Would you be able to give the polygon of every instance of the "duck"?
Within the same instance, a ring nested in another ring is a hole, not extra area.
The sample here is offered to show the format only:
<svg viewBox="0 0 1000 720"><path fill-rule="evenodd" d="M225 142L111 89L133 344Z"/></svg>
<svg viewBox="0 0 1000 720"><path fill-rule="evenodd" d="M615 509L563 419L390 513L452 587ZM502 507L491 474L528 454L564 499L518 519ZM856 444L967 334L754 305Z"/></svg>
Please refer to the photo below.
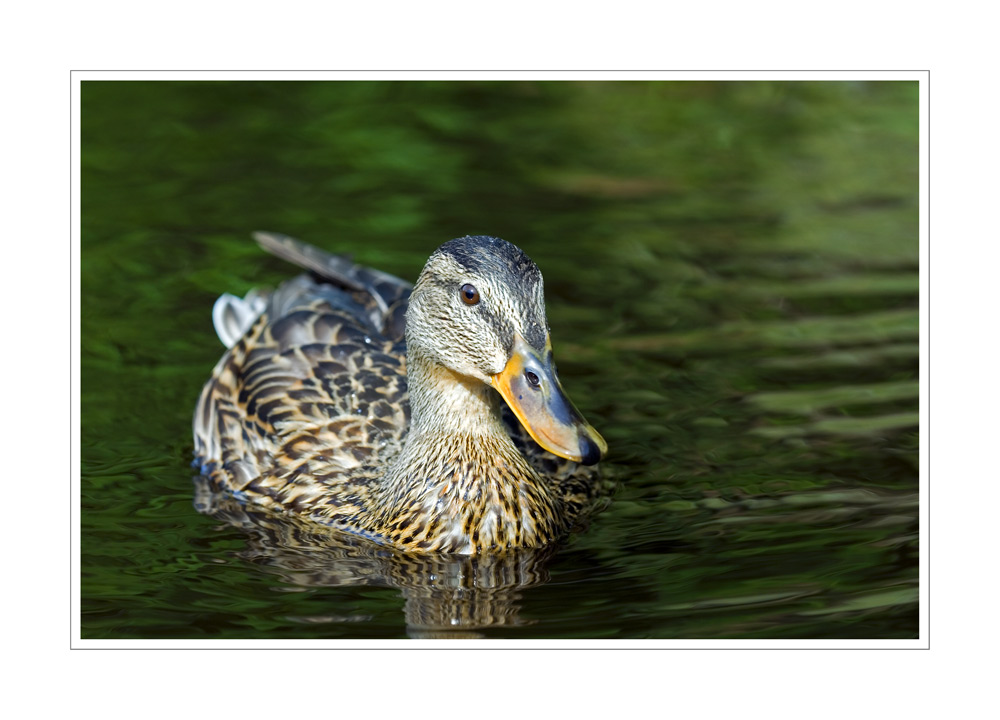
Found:
<svg viewBox="0 0 1000 720"><path fill-rule="evenodd" d="M405 553L475 555L549 546L563 538L594 507L601 493L599 462L607 453L607 442L581 415L561 386L554 363L541 270L518 246L494 236L465 236L445 242L431 254L414 284L279 233L257 232L253 238L266 251L307 271L270 290L254 289L242 298L224 293L213 307L213 324L226 349L200 393L193 419L195 465L213 490L305 523L355 535Z"/></svg>

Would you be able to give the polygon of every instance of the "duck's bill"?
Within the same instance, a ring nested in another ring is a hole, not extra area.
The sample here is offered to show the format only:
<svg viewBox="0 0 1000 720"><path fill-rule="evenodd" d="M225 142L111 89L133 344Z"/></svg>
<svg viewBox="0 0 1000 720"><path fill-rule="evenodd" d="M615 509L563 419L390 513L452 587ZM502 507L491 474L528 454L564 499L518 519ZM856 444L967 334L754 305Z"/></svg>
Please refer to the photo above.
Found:
<svg viewBox="0 0 1000 720"><path fill-rule="evenodd" d="M597 431L586 421L565 394L558 380L548 346L543 357L517 334L512 355L503 371L492 377L491 385L499 391L520 422L539 445L553 454L588 465L596 464L607 453L607 444Z"/></svg>

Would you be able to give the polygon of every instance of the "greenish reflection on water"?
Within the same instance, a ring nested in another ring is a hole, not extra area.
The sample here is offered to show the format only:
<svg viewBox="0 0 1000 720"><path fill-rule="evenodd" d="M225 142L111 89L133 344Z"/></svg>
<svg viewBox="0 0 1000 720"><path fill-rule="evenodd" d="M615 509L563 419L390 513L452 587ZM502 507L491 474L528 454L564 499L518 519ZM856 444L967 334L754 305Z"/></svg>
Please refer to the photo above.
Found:
<svg viewBox="0 0 1000 720"><path fill-rule="evenodd" d="M917 226L917 84L912 82L222 83L84 82L82 94L82 633L85 638L383 638L441 635L450 615L473 618L461 631L515 638L906 638L917 637L918 261ZM610 506L551 556L437 565L296 541L233 508L226 523L194 511L189 420L199 388L222 352L211 326L210 309L216 295L282 281L291 269L261 253L247 237L255 228L283 231L413 279L431 250L446 239L470 233L496 234L522 246L542 268L559 372L575 402L612 445L605 472L621 484Z"/></svg>

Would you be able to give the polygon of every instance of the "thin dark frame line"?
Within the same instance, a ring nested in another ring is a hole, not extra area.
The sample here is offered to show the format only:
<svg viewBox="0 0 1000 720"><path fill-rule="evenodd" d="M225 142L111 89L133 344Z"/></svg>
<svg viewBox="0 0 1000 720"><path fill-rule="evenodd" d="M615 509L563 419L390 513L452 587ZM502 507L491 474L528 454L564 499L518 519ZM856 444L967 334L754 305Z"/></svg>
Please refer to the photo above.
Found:
<svg viewBox="0 0 1000 720"><path fill-rule="evenodd" d="M791 69L682 69L535 69L531 70L515 69L333 69L201 69L197 70L163 69L72 69L71 73L95 72L136 73L184 73L188 74L209 72L228 73L328 73L332 72L353 73L423 73L427 72L444 73L521 73L525 74L549 72L554 73L624 73L628 72L649 73L758 73L766 72L777 73L868 73L876 72L895 73L906 73L917 72L930 74L930 69Z"/></svg>

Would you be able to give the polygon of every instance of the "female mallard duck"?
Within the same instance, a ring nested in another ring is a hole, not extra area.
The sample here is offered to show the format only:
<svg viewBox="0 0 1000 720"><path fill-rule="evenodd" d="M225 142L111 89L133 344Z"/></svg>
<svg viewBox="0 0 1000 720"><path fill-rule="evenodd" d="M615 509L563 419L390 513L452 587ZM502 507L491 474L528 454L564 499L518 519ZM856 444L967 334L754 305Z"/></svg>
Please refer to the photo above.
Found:
<svg viewBox="0 0 1000 720"><path fill-rule="evenodd" d="M224 294L215 305L214 320L221 339L229 346L202 392L194 418L195 453L202 472L216 488L245 501L288 512L407 551L473 554L499 549L543 546L561 537L595 497L596 464L608 449L605 442L577 411L562 390L553 364L540 270L518 247L495 237L471 236L446 242L431 255L413 288L403 281L277 234L255 234L262 247L311 271L283 284L270 295L253 291L244 300Z"/></svg>

